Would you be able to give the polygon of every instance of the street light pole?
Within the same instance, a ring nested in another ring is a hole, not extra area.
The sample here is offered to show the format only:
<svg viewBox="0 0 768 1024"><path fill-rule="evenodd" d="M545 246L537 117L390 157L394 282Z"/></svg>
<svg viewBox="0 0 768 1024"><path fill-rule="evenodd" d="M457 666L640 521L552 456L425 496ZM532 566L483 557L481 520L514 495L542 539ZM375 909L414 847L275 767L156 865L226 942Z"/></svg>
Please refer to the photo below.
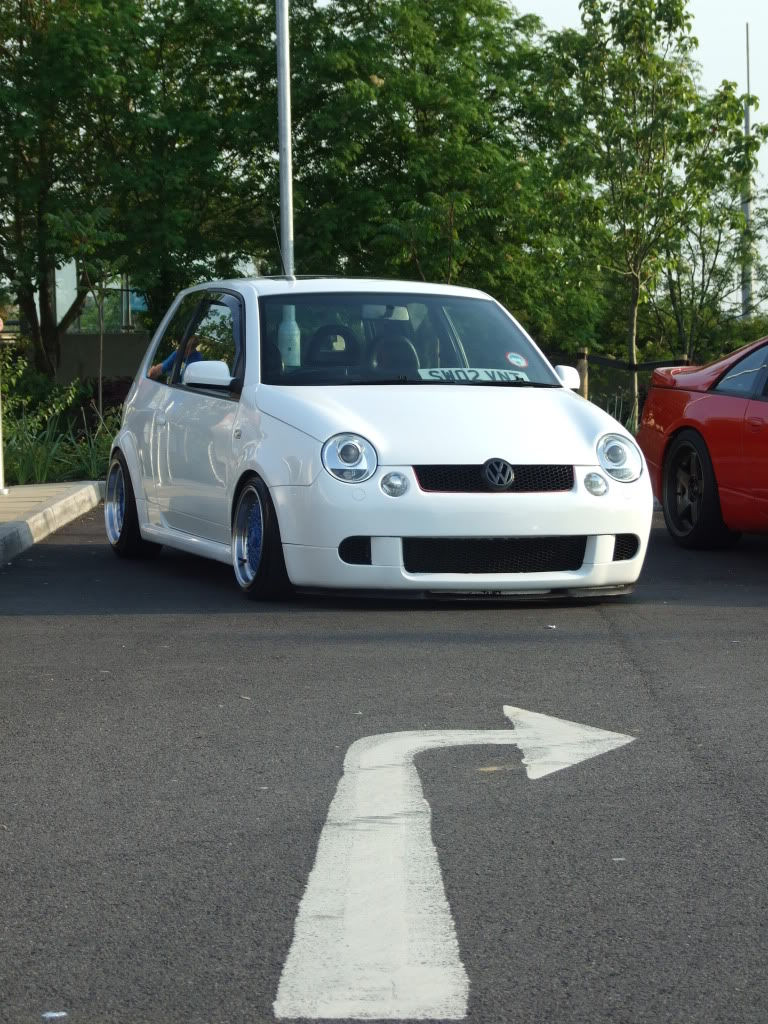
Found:
<svg viewBox="0 0 768 1024"><path fill-rule="evenodd" d="M4 447L2 425L2 389L0 380L0 495L6 495L10 492L5 485L4 468ZM0 317L0 344L4 325L3 321Z"/></svg>
<svg viewBox="0 0 768 1024"><path fill-rule="evenodd" d="M294 276L294 254L292 176L290 73L289 23L288 0L277 0L277 32L278 106L279 160L281 246L281 253L284 273L290 277Z"/></svg>
<svg viewBox="0 0 768 1024"><path fill-rule="evenodd" d="M742 267L742 318L747 319L751 316L753 300L753 269L751 255L748 248L745 252L744 261ZM745 183L742 195L742 210L745 221L745 236L748 247L750 245L750 233L752 218L752 182L750 173ZM747 91L747 95L744 105L744 138L749 139L751 132L750 113L750 58L749 35L749 22L746 26Z"/></svg>
<svg viewBox="0 0 768 1024"><path fill-rule="evenodd" d="M279 164L280 197L281 253L284 274L290 278L294 278L294 253L290 90L289 0L276 0L277 16L276 39L277 49ZM291 367L301 365L301 341L300 330L295 318L295 305L285 304L283 308L283 317L278 329L277 343L284 366Z"/></svg>

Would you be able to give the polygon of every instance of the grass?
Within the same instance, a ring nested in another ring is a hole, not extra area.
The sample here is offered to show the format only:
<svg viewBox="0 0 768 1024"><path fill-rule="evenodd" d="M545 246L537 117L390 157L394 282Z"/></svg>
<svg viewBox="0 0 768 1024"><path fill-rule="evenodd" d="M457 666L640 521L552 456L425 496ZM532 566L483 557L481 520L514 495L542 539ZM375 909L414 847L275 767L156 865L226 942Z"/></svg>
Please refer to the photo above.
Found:
<svg viewBox="0 0 768 1024"><path fill-rule="evenodd" d="M56 482L80 479L105 479L112 440L120 427L121 411L115 408L100 418L96 412L95 426L89 425L85 411L81 410L82 423L57 414L43 423L23 412L18 419L6 419L3 426L5 446L5 467L6 483L11 485Z"/></svg>

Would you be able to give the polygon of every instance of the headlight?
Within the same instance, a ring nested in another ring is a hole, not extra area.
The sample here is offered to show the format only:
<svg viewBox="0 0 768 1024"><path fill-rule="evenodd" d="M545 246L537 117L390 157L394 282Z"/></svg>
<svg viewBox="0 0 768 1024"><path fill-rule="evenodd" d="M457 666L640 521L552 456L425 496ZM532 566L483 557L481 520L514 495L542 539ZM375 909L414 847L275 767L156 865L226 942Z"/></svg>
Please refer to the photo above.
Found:
<svg viewBox="0 0 768 1024"><path fill-rule="evenodd" d="M602 468L614 479L623 482L631 482L636 480L641 476L643 465L641 453L635 444L627 438L617 434L607 434L598 441L597 448L598 459Z"/></svg>
<svg viewBox="0 0 768 1024"><path fill-rule="evenodd" d="M322 451L323 466L335 478L345 482L358 483L368 480L373 476L377 468L377 456L374 448L368 441L356 434L340 434L329 439L324 445Z"/></svg>

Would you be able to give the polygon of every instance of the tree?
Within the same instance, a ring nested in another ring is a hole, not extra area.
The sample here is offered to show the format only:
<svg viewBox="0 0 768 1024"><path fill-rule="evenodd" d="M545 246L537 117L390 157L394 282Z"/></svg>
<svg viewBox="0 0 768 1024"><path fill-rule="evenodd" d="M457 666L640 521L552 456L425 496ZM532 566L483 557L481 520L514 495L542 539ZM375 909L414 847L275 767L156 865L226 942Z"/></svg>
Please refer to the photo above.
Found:
<svg viewBox="0 0 768 1024"><path fill-rule="evenodd" d="M605 265L626 280L629 294L626 336L629 363L637 364L638 309L676 261L683 240L709 200L728 181L751 172L762 135L758 131L747 141L740 130L741 110L739 97L727 82L711 98L700 93L693 56L696 45L686 0L583 0L579 88L588 118L582 140L591 156L591 170L600 198L603 215L612 232ZM638 413L637 372L633 373L633 417Z"/></svg>
<svg viewBox="0 0 768 1024"><path fill-rule="evenodd" d="M271 37L275 22L272 6L237 0L141 0L135 21L121 40L120 66L125 70L116 111L97 100L92 107L101 146L108 155L105 167L117 212L116 226L124 240L117 249L125 258L133 286L146 295L152 326L159 322L177 292L203 277L236 275L239 262L259 252L259 231L264 237L264 190L273 168L272 149L276 149L275 53Z"/></svg>
<svg viewBox="0 0 768 1024"><path fill-rule="evenodd" d="M27 325L39 369L54 377L58 366L61 335L76 318L88 292L82 276L78 280L76 295L67 311L56 311L54 271L70 260L82 230L103 229L105 212L98 179L100 156L92 129L91 103L96 95L107 108L121 80L108 45L132 18L132 0L23 0L0 7L0 133L4 155L0 167L0 273L7 281Z"/></svg>

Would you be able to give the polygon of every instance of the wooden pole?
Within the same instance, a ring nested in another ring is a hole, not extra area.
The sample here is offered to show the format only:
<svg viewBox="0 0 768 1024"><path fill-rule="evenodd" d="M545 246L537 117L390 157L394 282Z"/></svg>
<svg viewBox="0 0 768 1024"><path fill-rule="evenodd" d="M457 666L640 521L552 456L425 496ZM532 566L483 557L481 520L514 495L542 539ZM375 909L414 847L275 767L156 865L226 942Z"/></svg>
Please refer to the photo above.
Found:
<svg viewBox="0 0 768 1024"><path fill-rule="evenodd" d="M579 394L587 400L589 397L589 384L588 380L589 374L589 361L588 359L589 351L586 347L577 353L577 360L576 365L580 378Z"/></svg>

